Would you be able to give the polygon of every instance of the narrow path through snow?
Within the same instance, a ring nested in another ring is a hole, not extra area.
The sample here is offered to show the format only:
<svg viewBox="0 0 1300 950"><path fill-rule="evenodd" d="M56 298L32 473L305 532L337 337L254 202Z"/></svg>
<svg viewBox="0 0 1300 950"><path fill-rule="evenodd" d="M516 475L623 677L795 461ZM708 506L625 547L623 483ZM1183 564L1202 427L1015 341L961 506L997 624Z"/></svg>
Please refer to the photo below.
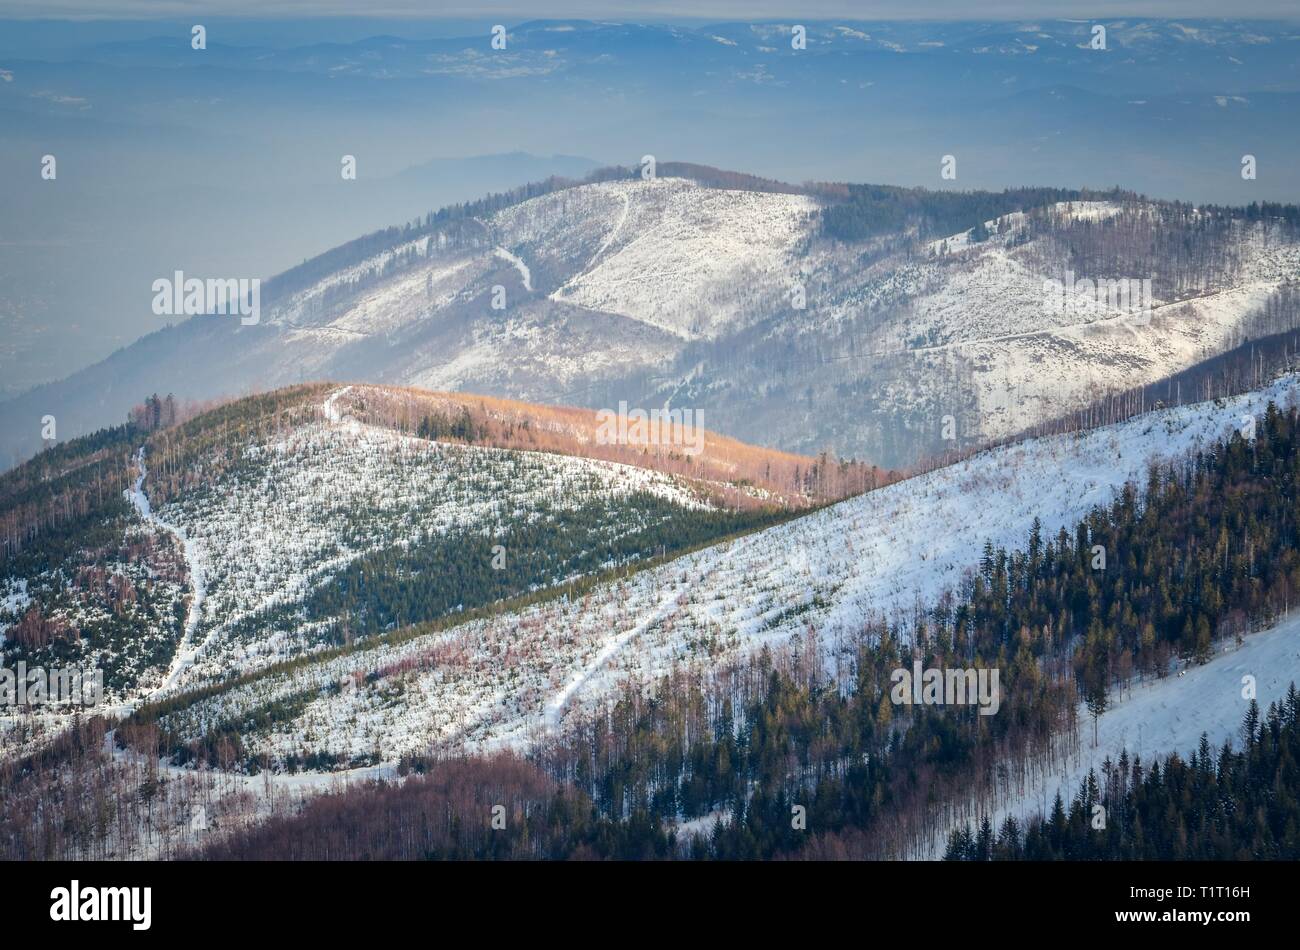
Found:
<svg viewBox="0 0 1300 950"><path fill-rule="evenodd" d="M551 299L559 300L564 293L577 281L588 274L595 266L622 230L630 213L630 202L626 194L619 191L618 195L622 201L622 208L619 218L600 246L588 261L583 269L566 280L563 286L551 295Z"/></svg>
<svg viewBox="0 0 1300 950"><path fill-rule="evenodd" d="M630 212L630 202L626 194L618 191L618 195L622 200L622 210L619 218L596 252L589 261L586 269L590 270L613 242L624 226Z"/></svg>
<svg viewBox="0 0 1300 950"><path fill-rule="evenodd" d="M342 414L336 404L337 400L351 391L352 386L346 386L341 389L333 393L326 399L322 405L322 413L328 422L336 424L342 422Z"/></svg>
<svg viewBox="0 0 1300 950"><path fill-rule="evenodd" d="M183 635L162 685L148 694L147 699L153 699L177 684L180 678L202 653L217 628L201 643L193 646L193 639L199 625L206 596L206 557L202 546L197 540L190 538L184 528L170 523L153 511L143 486L147 475L143 445L137 452L138 474L134 485L126 494L143 519L157 527L174 535L181 542L194 593L187 614ZM335 401L351 390L350 385L333 393L322 405L322 412L329 422L337 424L343 421L343 417ZM135 708L136 703L130 702L118 708L128 713Z"/></svg>
<svg viewBox="0 0 1300 950"><path fill-rule="evenodd" d="M187 613L183 635L162 685L148 696L152 698L172 687L187 668L192 665L202 645L196 648L191 645L199 624L206 595L206 581L205 562L201 545L187 536L185 529L171 524L152 511L151 505L143 487L147 474L144 456L145 449L142 445L137 453L137 478L132 488L126 492L128 498L144 520L175 536L181 543L193 590L193 595Z"/></svg>
<svg viewBox="0 0 1300 950"><path fill-rule="evenodd" d="M733 557L738 554L753 541L754 535L748 535L728 545L718 545L701 566L698 576L684 587L674 586L661 598L654 608L644 619L627 630L609 639L596 654L594 658L572 677L548 703L544 713L544 724L546 729L553 732L558 728L569 702L582 687L605 666L608 661L628 644L657 623L671 615L677 608L677 602L693 584L704 582L715 569L724 556Z"/></svg>
<svg viewBox="0 0 1300 950"><path fill-rule="evenodd" d="M499 246L495 248L495 253L498 258L508 261L517 269L521 276L524 289L530 293L533 289L531 282L531 272L529 267L517 256L504 247Z"/></svg>

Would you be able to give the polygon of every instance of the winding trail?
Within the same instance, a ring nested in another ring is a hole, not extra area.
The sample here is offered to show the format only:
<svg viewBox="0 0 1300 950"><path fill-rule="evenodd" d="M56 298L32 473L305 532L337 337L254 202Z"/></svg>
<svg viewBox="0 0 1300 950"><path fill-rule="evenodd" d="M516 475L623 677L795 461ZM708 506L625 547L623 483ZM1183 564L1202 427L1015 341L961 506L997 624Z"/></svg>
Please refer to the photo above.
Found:
<svg viewBox="0 0 1300 950"><path fill-rule="evenodd" d="M523 260L504 247L498 245L494 252L497 257L511 263L520 273L524 289L528 292L532 292L531 270Z"/></svg>
<svg viewBox="0 0 1300 950"><path fill-rule="evenodd" d="M329 423L337 424L343 421L342 413L337 407L336 402L339 398L351 391L353 387L349 385L332 393L324 402L321 407L322 414Z"/></svg>
<svg viewBox="0 0 1300 950"><path fill-rule="evenodd" d="M187 535L185 529L171 524L153 512L150 502L142 487L148 474L144 459L144 446L137 451L137 478L132 488L125 493L142 518L160 529L171 533L180 541L194 592L187 613L183 635L162 686L151 692L147 698L152 699L174 686L186 669L191 666L204 645L190 647L201 619L206 593L206 580L205 561L201 545Z"/></svg>
<svg viewBox="0 0 1300 950"><path fill-rule="evenodd" d="M481 226L489 242L493 247L493 255L512 264L520 274L524 290L531 293L533 289L531 278L531 270L523 260L503 246L496 243L497 239L495 228L477 217L468 219Z"/></svg>
<svg viewBox="0 0 1300 950"><path fill-rule="evenodd" d="M547 704L543 716L543 723L547 731L556 732L572 698L623 648L653 626L671 616L677 609L677 601L695 585L706 581L723 560L734 565L736 557L753 542L755 535L750 534L727 545L716 547L699 567L698 575L683 587L674 587L663 596L653 610L643 619L625 631L613 637L604 644L589 663L572 676Z"/></svg>
<svg viewBox="0 0 1300 950"><path fill-rule="evenodd" d="M184 556L194 591L187 613L183 635L162 685L148 694L146 700L155 698L175 686L183 675L203 652L217 628L201 643L194 645L194 637L201 621L207 590L206 557L202 546L197 540L190 538L184 528L170 523L154 512L143 486L148 473L144 458L145 449L142 445L137 454L137 477L132 488L124 493L143 519L161 530L171 533L181 542ZM338 424L345 421L335 402L351 390L352 386L347 386L331 394L322 405L322 412L329 423ZM113 708L130 713L138 704L137 700Z"/></svg>
<svg viewBox="0 0 1300 950"><path fill-rule="evenodd" d="M630 212L630 201L625 193L619 192L623 207L619 218L596 252L588 262L586 269L590 270L607 250L624 227Z"/></svg>
<svg viewBox="0 0 1300 950"><path fill-rule="evenodd" d="M551 299L561 299L560 295L566 291L578 280L589 273L611 245L623 228L630 213L630 202L626 194L619 191L618 195L621 199L623 206L618 219L599 247L580 271L570 276L560 288L551 295Z"/></svg>

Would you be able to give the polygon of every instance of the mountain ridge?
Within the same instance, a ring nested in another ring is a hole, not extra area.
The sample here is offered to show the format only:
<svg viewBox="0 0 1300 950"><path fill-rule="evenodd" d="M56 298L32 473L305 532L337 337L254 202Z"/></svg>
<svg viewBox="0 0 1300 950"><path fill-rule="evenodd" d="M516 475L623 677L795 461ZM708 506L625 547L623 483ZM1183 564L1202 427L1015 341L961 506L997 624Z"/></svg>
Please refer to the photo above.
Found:
<svg viewBox="0 0 1300 950"><path fill-rule="evenodd" d="M418 222L371 233L305 262L267 281L259 326L235 326L219 316L200 316L151 334L93 367L7 403L4 439L12 456L33 445L33 419L52 413L66 432L110 422L149 390L203 399L250 387L267 389L311 378L348 378L598 408L673 404L702 411L720 429L743 440L813 454L824 449L901 468L927 455L998 440L1113 392L1158 381L1259 335L1300 326L1293 283L1300 268L1299 216L1283 205L1201 209L1124 194L1032 189L1001 192L950 192L822 183L797 186L688 163L663 162L648 181L629 168L600 169L581 181L554 178L427 215ZM1150 280L1156 300L1141 321L1102 311L1063 321L1045 309L1043 283L1067 273ZM1067 354L1073 378L1063 390L1060 367Z"/></svg>

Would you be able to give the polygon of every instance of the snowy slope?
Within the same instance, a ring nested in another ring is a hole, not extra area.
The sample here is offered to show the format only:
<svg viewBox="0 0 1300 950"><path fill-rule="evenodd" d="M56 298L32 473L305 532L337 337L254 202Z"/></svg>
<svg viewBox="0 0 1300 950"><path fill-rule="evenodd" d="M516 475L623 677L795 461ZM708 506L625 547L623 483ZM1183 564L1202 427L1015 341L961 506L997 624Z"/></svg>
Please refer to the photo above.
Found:
<svg viewBox="0 0 1300 950"><path fill-rule="evenodd" d="M1259 392L1224 401L1158 412L1085 434L1047 438L991 450L955 465L846 501L810 515L597 588L579 600L551 602L254 682L175 714L172 725L192 734L272 699L307 693L312 697L297 720L278 724L268 734L245 737L249 749L285 754L305 748L349 756L379 755L385 760L438 745L458 747L526 746L539 735L561 726L566 713L604 701L629 677L653 677L673 668L710 666L765 644L782 644L815 629L822 649L832 656L849 647L864 618L878 616L905 621L915 605L927 605L976 566L985 541L1010 547L1024 543L1036 516L1048 535L1075 522L1129 480L1142 481L1150 461L1183 453L1222 437L1270 402L1294 405L1300 381L1290 376ZM357 673L376 674L351 690L320 690Z"/></svg>
<svg viewBox="0 0 1300 950"><path fill-rule="evenodd" d="M87 520L66 546L54 546L48 557L6 565L6 576L0 577L0 666L13 672L21 659L29 669L75 667L89 678L96 669L104 673L104 702L113 704L162 686L169 674L171 661L184 637L185 604L194 602L196 584L201 590L202 578L186 570L184 541L156 520L136 518L133 514L113 514ZM27 718L31 710L2 708L0 719ZM73 706L48 707L55 720L66 718ZM44 628L44 636L32 637L33 624Z"/></svg>
<svg viewBox="0 0 1300 950"><path fill-rule="evenodd" d="M182 659L168 679L168 686L250 669L322 644L335 626L334 620L304 621L292 612L310 593L366 553L413 545L454 532L473 531L508 546L514 528L603 499L619 499L640 491L690 510L705 505L684 481L646 469L578 457L432 442L349 420L336 403L345 389L333 393L322 406L323 424L304 425L273 442L247 447L239 469L152 512L143 500L141 513L182 537L200 595L194 602Z"/></svg>
<svg viewBox="0 0 1300 950"><path fill-rule="evenodd" d="M516 270L522 298L507 305L510 311L535 291L545 289L553 301L591 311L622 315L682 338L715 334L727 324L777 304L797 266L795 249L812 231L817 203L805 196L713 189L678 177L591 184L539 197L502 210L478 223L484 237L468 246L450 247L426 236L330 275L275 306L267 321L290 328L289 341L315 343L322 357L334 348L371 336L391 334L417 321L437 318L455 304L475 300L495 281L501 263ZM346 293L350 285L379 277L354 296ZM411 256L413 265L397 266Z"/></svg>
<svg viewBox="0 0 1300 950"><path fill-rule="evenodd" d="M600 183L528 203L498 214L498 226L513 242L540 246L553 255L568 242L600 240L584 267L552 294L555 299L594 310L626 315L686 338L714 336L729 325L780 304L784 290L798 268L797 247L811 232L816 203L804 196L707 188L683 179L664 179ZM538 220L566 222L564 236L554 236L538 226Z"/></svg>
<svg viewBox="0 0 1300 950"><path fill-rule="evenodd" d="M1044 284L1074 270L1062 249L1042 240L1019 242L1026 216L1017 213L985 223L992 234L986 241L972 245L967 231L928 244L929 260L897 262L891 258L867 271L863 281L848 279L832 253L814 262L812 280L834 285L825 308L827 323L843 323L879 311L869 351L878 355L909 353L917 357L918 396L928 376L942 374L955 355L971 368L979 431L962 433L974 441L995 441L1087 404L1098 395L1159 381L1235 344L1249 322L1287 282L1300 277L1300 245L1267 224L1240 225L1230 246L1223 250L1240 265L1239 275L1187 300L1155 300L1149 313L1128 313L1093 305L1086 297L1072 293L1063 308L1054 309L1045 303ZM1046 214L1058 223L1146 218L1155 213L1155 205L1121 206L1112 202L1073 202L1053 206ZM1155 278L1156 273L1113 274L1078 273L1076 279Z"/></svg>
<svg viewBox="0 0 1300 950"><path fill-rule="evenodd" d="M987 814L996 830L1008 815L1023 821L1034 814L1048 814L1058 792L1067 808L1091 769L1103 784L1103 762L1115 764L1124 750L1130 759L1139 754L1148 766L1155 758L1176 752L1185 759L1197 748L1202 732L1215 752L1227 741L1240 748L1242 721L1249 707L1244 677L1252 678L1261 713L1272 703L1282 700L1292 682L1300 688L1300 617L1291 617L1269 630L1247 636L1240 645L1226 644L1206 665L1192 665L1179 674L1140 683L1110 700L1115 704L1098 719L1095 744L1091 717L1082 703L1078 711L1079 733L1076 742L1063 742L1050 761L1041 764L1022 780L1006 775L994 801L954 808L945 816L948 829L979 822ZM927 840L920 857L941 858L947 840L945 831Z"/></svg>

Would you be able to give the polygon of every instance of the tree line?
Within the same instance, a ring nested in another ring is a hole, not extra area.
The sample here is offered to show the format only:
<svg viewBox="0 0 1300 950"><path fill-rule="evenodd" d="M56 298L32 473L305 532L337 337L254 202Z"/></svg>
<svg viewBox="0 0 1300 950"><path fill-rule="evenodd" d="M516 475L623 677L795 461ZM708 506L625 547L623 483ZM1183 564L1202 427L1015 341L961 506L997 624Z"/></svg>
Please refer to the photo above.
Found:
<svg viewBox="0 0 1300 950"><path fill-rule="evenodd" d="M1009 815L995 832L987 815L978 824L953 831L944 858L953 861L1028 860L1300 860L1300 697L1293 682L1282 702L1272 703L1263 715L1253 698L1242 720L1240 748L1227 741L1215 750L1204 733L1187 761L1174 752L1144 766L1140 758L1122 751L1117 761L1105 760L1100 777L1090 770L1067 810L1058 792L1049 813L1036 815L1023 822Z"/></svg>

